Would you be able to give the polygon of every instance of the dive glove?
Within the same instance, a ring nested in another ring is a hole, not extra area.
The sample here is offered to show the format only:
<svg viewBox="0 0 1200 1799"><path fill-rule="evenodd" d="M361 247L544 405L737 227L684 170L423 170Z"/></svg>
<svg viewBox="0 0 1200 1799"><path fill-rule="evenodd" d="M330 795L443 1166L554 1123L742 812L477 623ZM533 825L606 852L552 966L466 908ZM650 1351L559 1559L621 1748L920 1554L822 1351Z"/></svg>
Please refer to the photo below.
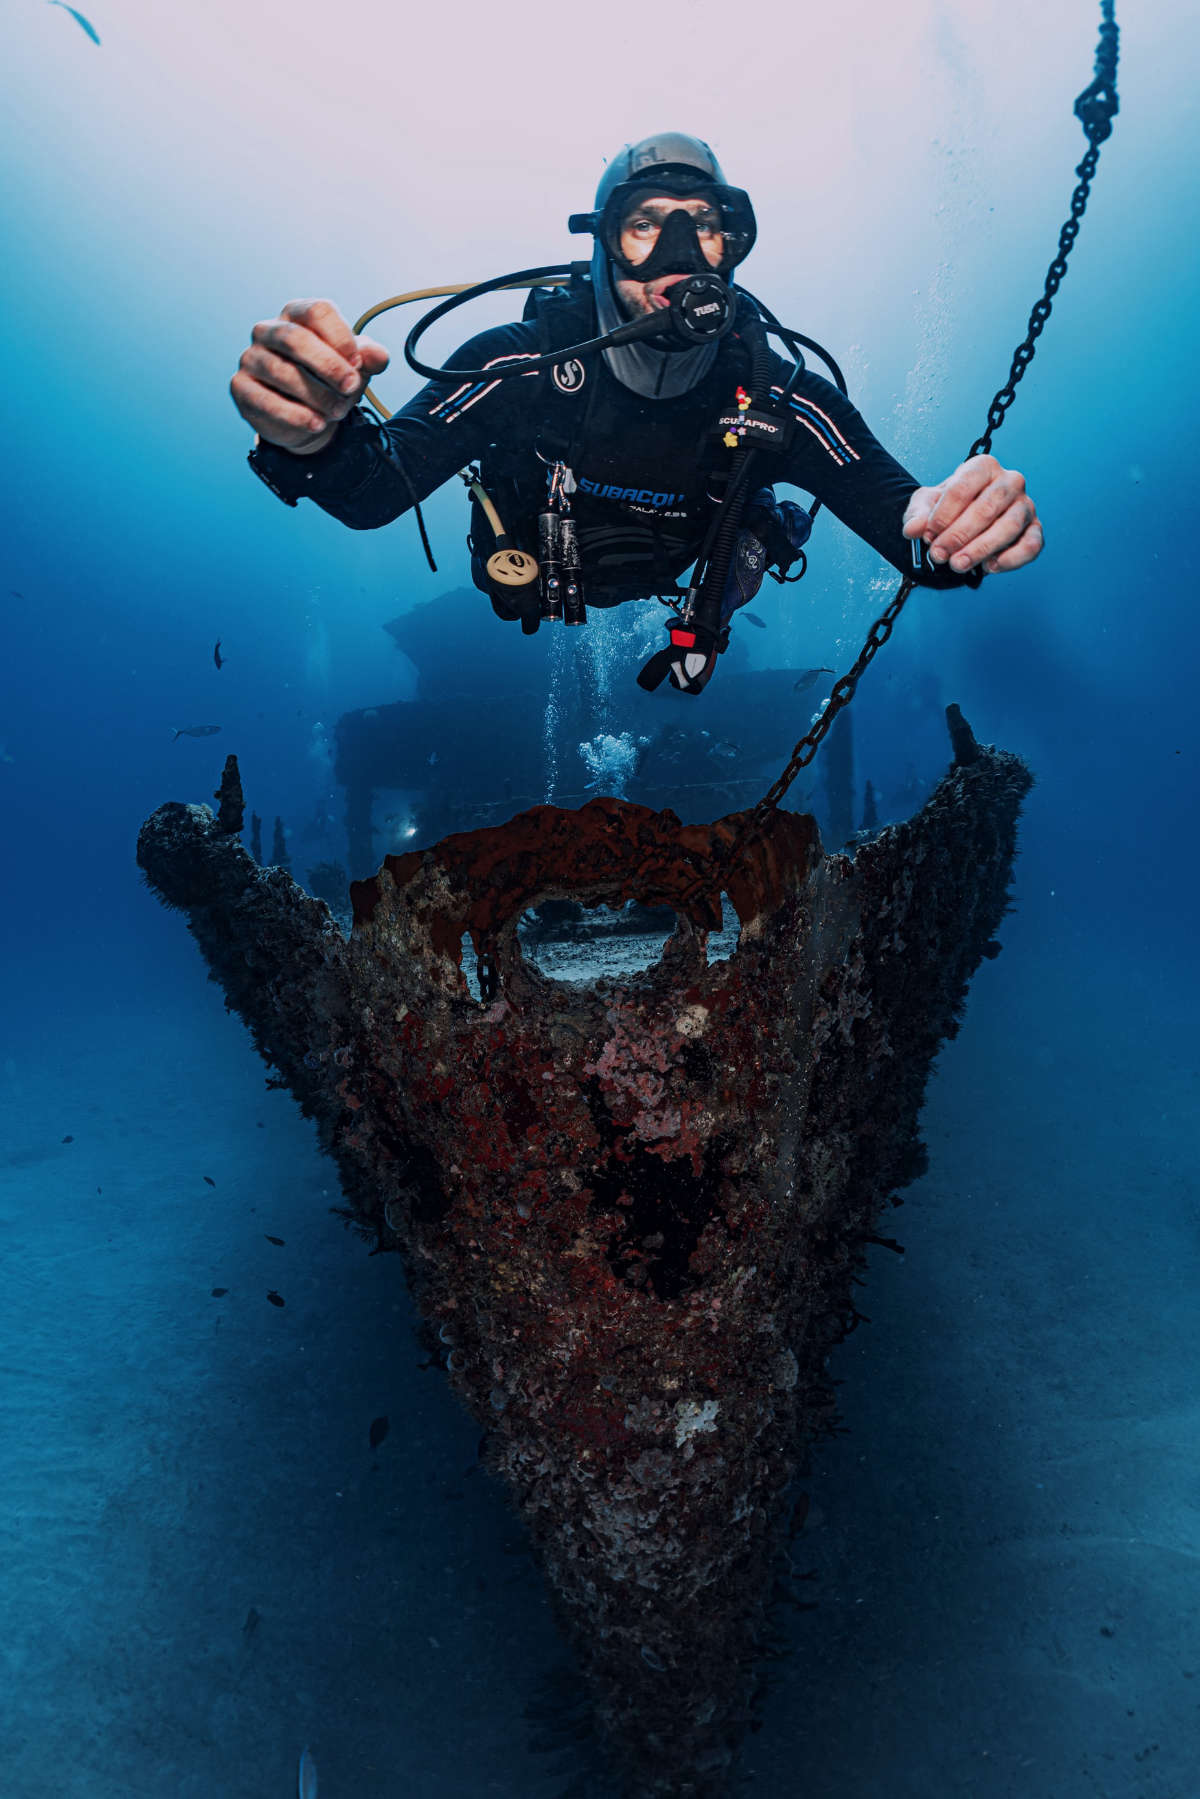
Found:
<svg viewBox="0 0 1200 1799"><path fill-rule="evenodd" d="M812 529L812 519L806 510L793 501L778 502L771 487L764 487L758 491L748 505L731 560L722 598L721 621L727 623L736 611L750 602L756 595L768 570L778 570L780 578L786 577L789 569L800 555Z"/></svg>

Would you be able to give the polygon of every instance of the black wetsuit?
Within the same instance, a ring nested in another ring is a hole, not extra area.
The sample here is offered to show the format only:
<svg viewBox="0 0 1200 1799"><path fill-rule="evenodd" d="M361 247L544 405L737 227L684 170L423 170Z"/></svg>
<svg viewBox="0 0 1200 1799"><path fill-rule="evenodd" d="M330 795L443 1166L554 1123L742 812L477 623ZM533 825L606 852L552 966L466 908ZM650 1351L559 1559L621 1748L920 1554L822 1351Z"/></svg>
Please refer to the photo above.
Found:
<svg viewBox="0 0 1200 1799"><path fill-rule="evenodd" d="M507 530L521 548L537 551L530 529L546 493L546 461L562 457L576 478L570 504L576 523L588 604L604 605L674 591L674 583L696 558L732 461L745 451L726 448L715 420L736 410L736 389L750 378L750 353L736 331L722 341L713 369L691 392L671 399L646 399L617 381L599 354L517 378L432 382L382 427L360 410L348 415L330 446L307 458L262 443L251 455L252 467L287 504L305 496L352 529L370 529L389 523L469 464L477 464ZM772 405L792 423L786 448L758 448L754 485L788 483L814 496L897 569L925 585L946 588L977 580L928 563L921 546L902 537L903 513L917 482L875 439L858 413L831 383L806 370L785 407L780 397L792 365L772 356ZM459 349L446 366L498 368L596 335L594 303L585 283L579 292L543 301L531 319L485 331ZM471 522L476 579L494 545L478 506Z"/></svg>

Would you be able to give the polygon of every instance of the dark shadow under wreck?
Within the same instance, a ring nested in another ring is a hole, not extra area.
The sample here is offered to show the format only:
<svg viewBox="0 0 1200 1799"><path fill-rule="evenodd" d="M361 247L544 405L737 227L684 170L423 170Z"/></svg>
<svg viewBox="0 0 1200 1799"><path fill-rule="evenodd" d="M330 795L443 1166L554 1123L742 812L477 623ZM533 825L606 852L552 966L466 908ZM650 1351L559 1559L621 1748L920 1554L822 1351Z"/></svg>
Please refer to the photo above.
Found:
<svg viewBox="0 0 1200 1799"><path fill-rule="evenodd" d="M917 1121L933 1057L956 1028L970 975L997 948L1028 772L1015 756L979 746L951 707L955 761L922 811L843 855L825 855L811 817L772 810L728 866L724 857L743 815L684 828L672 814L600 798L575 813L547 807L385 862L376 877L353 887L355 926L349 941L281 868L260 869L238 841L241 795L223 782L221 812L171 802L143 826L138 861L164 902L183 909L216 979L335 1157L353 1220L382 1248L400 1250L422 1315L445 1347L451 1381L487 1433L486 1462L504 1478L533 1537L607 1743L631 1794L712 1796L724 1792L750 1708L774 1568L788 1520L788 1488L806 1441L833 1421L826 1357L854 1322L853 1286L884 1203L924 1168ZM521 955L520 914L543 899L673 907L678 925L655 966L624 981L549 981ZM720 925L724 891L741 921L736 952L709 964L706 934ZM460 964L464 932L488 961L481 1000L472 999Z"/></svg>

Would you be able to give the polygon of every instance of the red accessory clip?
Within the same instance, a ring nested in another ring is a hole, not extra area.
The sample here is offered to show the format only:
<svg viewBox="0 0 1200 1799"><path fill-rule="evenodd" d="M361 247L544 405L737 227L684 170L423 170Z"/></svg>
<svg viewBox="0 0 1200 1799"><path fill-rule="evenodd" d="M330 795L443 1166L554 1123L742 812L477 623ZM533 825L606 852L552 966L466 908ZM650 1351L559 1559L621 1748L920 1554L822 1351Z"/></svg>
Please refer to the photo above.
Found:
<svg viewBox="0 0 1200 1799"><path fill-rule="evenodd" d="M738 447L745 434L745 422L741 422L724 434L723 443L731 449ZM752 398L740 384L736 390L736 401L739 414L745 414L750 408L752 404Z"/></svg>
<svg viewBox="0 0 1200 1799"><path fill-rule="evenodd" d="M673 646L687 648L694 648L696 643L696 632L674 626L670 631L670 640Z"/></svg>

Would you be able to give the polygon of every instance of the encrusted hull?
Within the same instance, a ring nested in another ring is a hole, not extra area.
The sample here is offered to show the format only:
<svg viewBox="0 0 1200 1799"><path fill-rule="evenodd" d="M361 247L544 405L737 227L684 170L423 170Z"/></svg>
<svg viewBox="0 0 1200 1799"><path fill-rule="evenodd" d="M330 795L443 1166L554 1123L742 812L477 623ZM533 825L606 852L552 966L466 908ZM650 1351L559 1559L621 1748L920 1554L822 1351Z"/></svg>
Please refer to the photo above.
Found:
<svg viewBox="0 0 1200 1799"><path fill-rule="evenodd" d="M705 827L607 799L571 813L547 807L399 858L353 889L355 927L350 942L282 870L261 870L205 807L163 806L143 828L138 859L162 898L185 909L216 979L322 1134L356 1221L383 1247L401 1250L419 1308L533 1537L605 1738L632 1794L713 1796L723 1791L750 1708L760 1644L798 1455L833 1416L824 1361L855 1320L852 1288L883 1204L924 1166L916 1125L929 1069L1004 912L1027 770L1012 756L979 748L959 721L954 765L920 814L845 855L824 855L811 818L773 811L723 872L740 814ZM550 982L523 959L515 928L523 908L547 897L674 906L679 925L656 966L621 983ZM472 999L459 964L464 931L494 965L493 998ZM705 934L719 922L723 890L739 913L740 939L730 959L708 963Z"/></svg>

